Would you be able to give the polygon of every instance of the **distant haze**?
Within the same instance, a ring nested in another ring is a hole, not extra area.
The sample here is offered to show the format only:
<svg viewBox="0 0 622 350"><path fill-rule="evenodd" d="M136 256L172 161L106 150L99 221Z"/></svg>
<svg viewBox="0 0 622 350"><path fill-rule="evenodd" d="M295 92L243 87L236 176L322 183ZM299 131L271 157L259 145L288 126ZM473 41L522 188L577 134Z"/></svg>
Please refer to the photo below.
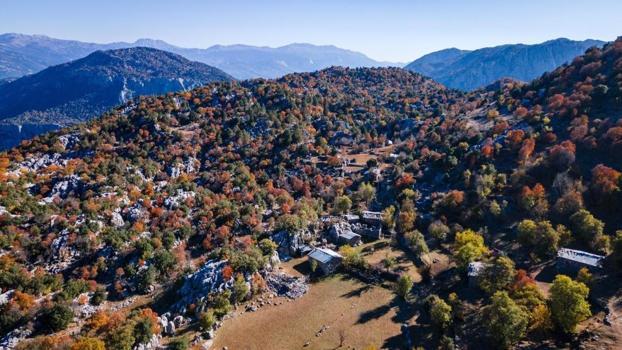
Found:
<svg viewBox="0 0 622 350"><path fill-rule="evenodd" d="M533 44L560 37L576 40L595 39L610 41L622 34L619 16L622 11L622 2L615 0L572 1L562 0L527 0L519 2L484 0L459 1L455 0L416 1L408 0L379 1L375 0L344 1L324 0L273 0L269 1L237 0L224 1L190 0L175 2L160 0L144 0L128 1L114 0L86 2L78 0L4 0L0 13L0 32L15 32L101 43L123 41L132 42L139 38L157 38L177 46L205 48L218 44L228 45L237 44L277 47L293 43L309 43L317 45L331 45L361 52L378 61L409 62L427 53L451 47L467 50L512 43Z"/></svg>

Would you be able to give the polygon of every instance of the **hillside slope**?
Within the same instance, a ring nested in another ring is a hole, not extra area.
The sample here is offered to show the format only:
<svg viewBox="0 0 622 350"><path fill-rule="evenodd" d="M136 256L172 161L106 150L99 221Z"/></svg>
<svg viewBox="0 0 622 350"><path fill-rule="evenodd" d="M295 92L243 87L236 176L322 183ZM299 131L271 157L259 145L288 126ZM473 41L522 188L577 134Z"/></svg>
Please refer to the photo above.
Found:
<svg viewBox="0 0 622 350"><path fill-rule="evenodd" d="M220 70L204 64L190 61L172 53L149 48L132 48L106 51L97 51L82 59L49 68L37 73L0 85L0 133L3 137L0 146L4 148L14 145L22 139L33 136L37 131L53 129L53 125L62 126L92 118L115 106L140 95L157 95L173 91L187 90L214 81L232 80L230 76ZM15 133L17 125L23 126L17 129L24 133Z"/></svg>
<svg viewBox="0 0 622 350"><path fill-rule="evenodd" d="M622 38L601 48L596 48L528 84L508 80L468 94L447 88L418 74L395 68L332 68L313 73L291 74L277 80L215 82L194 90L133 100L93 120L37 137L0 155L0 285L6 302L0 306L0 343L19 342L22 349L87 342L113 348L142 346L163 334L167 342L186 336L203 345L229 313L264 312L257 307L278 299L261 293L282 293L282 284L273 285L279 253L289 258L294 240L313 247L333 248L332 223L347 224L341 214L373 210L382 211L382 230L394 237L359 248L342 247L341 275L394 291L396 283L407 286L397 301L372 305L353 322L360 323L386 316L403 331L391 339L376 339L374 346L393 348L406 344L430 349L454 343L456 348L540 347L601 349L614 348L622 342L619 295L621 289L622 241L620 210L622 206L622 165L619 154L622 143ZM555 262L561 247L602 255L602 260L582 272L557 270ZM367 286L343 295L349 308ZM406 253L399 260L379 251L387 246ZM401 265L411 262L418 278L409 281ZM481 263L478 277L467 274L473 263ZM313 274L313 263L308 272L295 260L297 273ZM309 342L326 331L311 329ZM441 337L437 324L448 319ZM378 250L375 263L367 259Z"/></svg>

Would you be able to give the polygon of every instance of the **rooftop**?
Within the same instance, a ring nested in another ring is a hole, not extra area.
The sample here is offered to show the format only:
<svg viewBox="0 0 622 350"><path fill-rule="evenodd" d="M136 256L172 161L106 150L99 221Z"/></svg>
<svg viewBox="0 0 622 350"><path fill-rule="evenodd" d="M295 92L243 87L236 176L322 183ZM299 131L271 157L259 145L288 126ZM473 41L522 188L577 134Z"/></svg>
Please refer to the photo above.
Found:
<svg viewBox="0 0 622 350"><path fill-rule="evenodd" d="M327 263L332 260L335 259L342 259L342 256L338 253L330 249L320 248L315 248L308 256L312 259L316 260L322 263Z"/></svg>
<svg viewBox="0 0 622 350"><path fill-rule="evenodd" d="M378 220L382 219L382 213L380 212L368 211L364 211L363 210L362 215L364 218L374 219L378 219Z"/></svg>
<svg viewBox="0 0 622 350"><path fill-rule="evenodd" d="M598 268L602 267L602 260L606 257L599 255L577 250L565 248L561 248L556 255L561 258L581 263L589 266L598 267Z"/></svg>
<svg viewBox="0 0 622 350"><path fill-rule="evenodd" d="M344 214L343 216L346 220L351 221L355 221L360 219L361 218L357 215L353 214Z"/></svg>
<svg viewBox="0 0 622 350"><path fill-rule="evenodd" d="M480 275L486 265L482 262L472 262L468 264L467 275L470 277L476 277Z"/></svg>
<svg viewBox="0 0 622 350"><path fill-rule="evenodd" d="M350 230L343 230L343 231L339 233L339 237L342 237L347 240L350 240L356 237L360 237L360 235L355 233Z"/></svg>

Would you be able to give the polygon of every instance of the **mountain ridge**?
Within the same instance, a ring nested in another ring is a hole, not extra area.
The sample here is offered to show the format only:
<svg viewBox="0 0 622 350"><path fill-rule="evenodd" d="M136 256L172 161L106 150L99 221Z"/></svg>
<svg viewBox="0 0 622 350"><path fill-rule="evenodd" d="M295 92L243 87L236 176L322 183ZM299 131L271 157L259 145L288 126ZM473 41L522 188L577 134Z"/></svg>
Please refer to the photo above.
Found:
<svg viewBox="0 0 622 350"><path fill-rule="evenodd" d="M201 63L190 61L176 54L151 48L139 47L94 52L83 58L47 68L40 72L0 85L0 113L1 129L15 130L15 125L24 125L36 130L38 125L67 125L88 119L139 95L157 95L173 91L186 90L212 82L232 80L232 77L218 69ZM4 132L0 131L4 136L1 147L13 145L21 139L20 133Z"/></svg>
<svg viewBox="0 0 622 350"><path fill-rule="evenodd" d="M0 78L17 77L37 72L47 67L83 57L99 49L105 50L141 46L151 47L176 53L190 60L201 62L223 70L238 79L259 78L276 78L289 73L312 71L340 64L351 67L400 65L387 62L376 61L359 52L340 48L333 45L317 45L305 43L294 43L277 47L242 45L214 45L207 48L187 48L176 46L159 39L140 38L133 42L117 42L102 44L52 38L44 35L32 35L13 33L0 34ZM245 56L239 57L241 50ZM256 61L259 55L261 61Z"/></svg>
<svg viewBox="0 0 622 350"><path fill-rule="evenodd" d="M545 72L552 70L582 54L589 48L595 46L601 46L606 43L600 40L588 39L581 41L576 41L565 38L559 38L550 40L537 44L507 44L482 48L475 50L446 49L427 54L405 66L405 69L415 71L430 77L450 87L465 90L471 90L486 86L501 78L511 78L523 81L529 81L536 78Z"/></svg>

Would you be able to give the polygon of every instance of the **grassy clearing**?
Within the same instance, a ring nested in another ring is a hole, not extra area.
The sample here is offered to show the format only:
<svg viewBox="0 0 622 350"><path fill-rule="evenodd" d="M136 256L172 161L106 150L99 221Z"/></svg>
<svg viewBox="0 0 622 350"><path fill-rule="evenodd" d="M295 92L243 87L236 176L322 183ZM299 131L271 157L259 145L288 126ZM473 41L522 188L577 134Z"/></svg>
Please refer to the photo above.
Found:
<svg viewBox="0 0 622 350"><path fill-rule="evenodd" d="M338 349L343 336L343 349L350 348L360 349L370 345L378 347L399 347L402 343L400 325L410 318L407 305L396 299L392 292L380 287L367 285L342 275L334 275L326 278L312 285L308 293L299 299L274 306L265 307L254 313L245 313L225 321L222 328L218 330L212 349L221 349L225 346L232 350L241 349Z"/></svg>

